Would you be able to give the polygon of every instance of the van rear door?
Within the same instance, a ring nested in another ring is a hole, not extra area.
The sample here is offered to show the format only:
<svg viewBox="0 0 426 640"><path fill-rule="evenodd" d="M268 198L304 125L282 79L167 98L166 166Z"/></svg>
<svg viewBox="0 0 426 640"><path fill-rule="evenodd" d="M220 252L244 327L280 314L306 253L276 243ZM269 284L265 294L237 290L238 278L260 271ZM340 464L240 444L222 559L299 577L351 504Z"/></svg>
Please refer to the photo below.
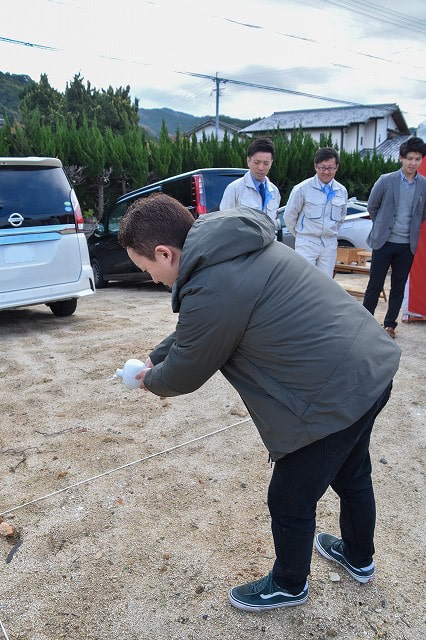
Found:
<svg viewBox="0 0 426 640"><path fill-rule="evenodd" d="M80 244L76 237L77 230L75 208L78 203L65 175L59 160L57 166L45 165L41 162L28 165L16 163L3 159L5 163L0 163L0 292L15 291L75 282L80 278L82 267L82 259L80 253Z"/></svg>

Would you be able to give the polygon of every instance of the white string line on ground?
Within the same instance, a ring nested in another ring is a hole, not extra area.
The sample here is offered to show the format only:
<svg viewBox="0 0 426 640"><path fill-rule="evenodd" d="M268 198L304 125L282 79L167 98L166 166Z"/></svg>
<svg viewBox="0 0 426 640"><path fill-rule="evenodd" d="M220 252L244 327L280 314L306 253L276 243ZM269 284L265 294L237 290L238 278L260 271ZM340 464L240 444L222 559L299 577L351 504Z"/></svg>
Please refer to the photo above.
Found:
<svg viewBox="0 0 426 640"><path fill-rule="evenodd" d="M9 636L8 636L6 631L1 620L0 621L0 629L2 632L5 640L9 640Z"/></svg>
<svg viewBox="0 0 426 640"><path fill-rule="evenodd" d="M46 499L83 485L129 467L170 452L189 445L206 438L217 434L252 420L249 418L245 419L229 425L182 443L133 461L91 477L87 478L63 488L50 493L1 512L0 516L6 515L28 506L42 501Z"/></svg>

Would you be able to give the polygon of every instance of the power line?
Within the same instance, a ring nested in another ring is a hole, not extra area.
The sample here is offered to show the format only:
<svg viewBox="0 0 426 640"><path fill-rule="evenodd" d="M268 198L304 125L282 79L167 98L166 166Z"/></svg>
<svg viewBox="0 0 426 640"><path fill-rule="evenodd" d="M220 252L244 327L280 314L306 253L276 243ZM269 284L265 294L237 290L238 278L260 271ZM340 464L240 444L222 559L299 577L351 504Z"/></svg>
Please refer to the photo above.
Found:
<svg viewBox="0 0 426 640"><path fill-rule="evenodd" d="M0 41L3 41L7 43L21 45L29 47L55 51L61 51L58 48L44 45L41 45L34 43L11 39L10 38L2 37L0 35Z"/></svg>
<svg viewBox="0 0 426 640"><path fill-rule="evenodd" d="M361 103L357 102L353 102L322 96L294 90L247 82L223 78L216 76L211 76L197 73L180 71L175 71L177 73L194 77L209 79L214 81L233 84L255 88L285 93L322 100L335 103L344 104L352 106L360 106Z"/></svg>
<svg viewBox="0 0 426 640"><path fill-rule="evenodd" d="M409 18L404 14L389 9L381 5L361 0L354 2L350 0L322 0L330 4L340 7L359 14L368 16L401 28L419 32L424 35L426 27L426 21L424 20Z"/></svg>

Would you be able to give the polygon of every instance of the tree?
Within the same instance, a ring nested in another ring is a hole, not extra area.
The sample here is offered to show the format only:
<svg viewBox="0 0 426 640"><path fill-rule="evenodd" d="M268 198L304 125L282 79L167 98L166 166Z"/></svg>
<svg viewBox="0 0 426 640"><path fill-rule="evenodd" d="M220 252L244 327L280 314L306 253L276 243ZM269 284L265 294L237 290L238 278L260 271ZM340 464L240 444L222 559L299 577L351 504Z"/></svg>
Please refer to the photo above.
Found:
<svg viewBox="0 0 426 640"><path fill-rule="evenodd" d="M19 107L21 92L35 82L28 76L0 72L0 116L8 120L12 124L20 120Z"/></svg>
<svg viewBox="0 0 426 640"><path fill-rule="evenodd" d="M137 98L132 105L130 95L130 85L125 88L120 87L115 90L110 86L107 91L102 90L101 92L95 91L93 95L94 102L96 103L96 110L98 126L102 132L108 128L114 133L119 133L124 134L127 130L139 127L138 118L138 102Z"/></svg>
<svg viewBox="0 0 426 640"><path fill-rule="evenodd" d="M172 159L172 154L173 144L169 136L165 121L163 120L158 144L150 144L152 165L151 169L154 175L156 180L160 180L171 175L170 170Z"/></svg>
<svg viewBox="0 0 426 640"><path fill-rule="evenodd" d="M30 114L28 114L25 126L25 134L30 155L38 156L55 157L57 154L56 150L55 137L51 126L46 124L41 124L43 120L38 107Z"/></svg>
<svg viewBox="0 0 426 640"><path fill-rule="evenodd" d="M68 118L73 118L76 122L78 127L82 126L85 117L90 125L96 120L97 126L102 133L111 128L113 133L119 133L123 134L129 129L138 127L138 99L131 103L130 94L130 86L114 89L110 86L105 90L98 90L92 87L89 81L84 84L80 74L76 74L70 84L67 83L64 96L66 113Z"/></svg>
<svg viewBox="0 0 426 640"><path fill-rule="evenodd" d="M182 172L186 172L192 170L192 153L191 140L185 135L182 140Z"/></svg>
<svg viewBox="0 0 426 640"><path fill-rule="evenodd" d="M68 122L75 121L77 128L83 127L84 120L91 124L96 117L96 106L93 97L93 93L89 80L84 86L82 78L78 72L70 83L66 85L64 96L65 106L65 110Z"/></svg>
<svg viewBox="0 0 426 640"><path fill-rule="evenodd" d="M6 156L10 155L11 139L11 130L10 123L6 117L5 125L0 128L0 156Z"/></svg>
<svg viewBox="0 0 426 640"><path fill-rule="evenodd" d="M20 97L20 111L23 124L27 125L29 121L34 121L34 113L37 112L40 126L48 126L54 129L58 120L64 117L64 112L65 104L63 95L50 85L46 74L41 74L39 83L33 83L23 90Z"/></svg>
<svg viewBox="0 0 426 640"><path fill-rule="evenodd" d="M280 191L284 202L288 199L289 194L294 185L311 176L313 171L313 159L316 151L319 145L313 139L309 134L305 134L301 128L293 130L290 140L279 131L274 132L271 136L274 143L276 152L270 174L270 178L278 187Z"/></svg>
<svg viewBox="0 0 426 640"><path fill-rule="evenodd" d="M14 156L21 157L31 155L31 151L30 144L29 140L25 133L24 127L17 122L14 127L10 128L9 133L7 136L9 140L9 153Z"/></svg>
<svg viewBox="0 0 426 640"><path fill-rule="evenodd" d="M182 138L178 127L176 134L173 146L173 152L171 157L170 170L171 175L177 175L183 172L183 159Z"/></svg>
<svg viewBox="0 0 426 640"><path fill-rule="evenodd" d="M109 181L112 169L107 160L106 146L104 138L99 130L97 126L96 119L90 126L85 117L82 125L79 130L74 123L72 129L74 137L77 161L69 163L81 166L86 166L85 173L87 179L85 186L89 194L96 197L95 206L86 208L97 208L97 218L102 218L104 209L105 193L105 188L109 185ZM83 200L87 203L87 199Z"/></svg>
<svg viewBox="0 0 426 640"><path fill-rule="evenodd" d="M109 128L104 135L106 147L106 156L112 168L112 172L110 177L112 193L117 196L127 193L130 189L145 185L148 178L148 154L144 135L143 131L132 129L129 130L123 135L114 134Z"/></svg>

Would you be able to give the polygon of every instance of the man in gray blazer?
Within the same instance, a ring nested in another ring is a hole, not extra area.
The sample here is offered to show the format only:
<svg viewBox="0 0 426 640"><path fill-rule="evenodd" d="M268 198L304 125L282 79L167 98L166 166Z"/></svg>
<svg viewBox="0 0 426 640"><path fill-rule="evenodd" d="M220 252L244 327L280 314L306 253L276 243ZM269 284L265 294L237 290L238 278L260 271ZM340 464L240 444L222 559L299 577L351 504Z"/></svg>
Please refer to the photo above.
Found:
<svg viewBox="0 0 426 640"><path fill-rule="evenodd" d="M380 293L383 287L388 270L391 268L391 286L387 312L384 319L384 328L390 337L395 338L395 330L404 295L404 291L419 240L421 223L426 217L426 178L417 172L426 153L426 145L421 138L415 137L409 139L400 146L400 154L401 170L382 175L373 186L368 202L368 209L374 224L368 240L373 250L370 271L370 276L363 302L364 307L374 315Z"/></svg>

